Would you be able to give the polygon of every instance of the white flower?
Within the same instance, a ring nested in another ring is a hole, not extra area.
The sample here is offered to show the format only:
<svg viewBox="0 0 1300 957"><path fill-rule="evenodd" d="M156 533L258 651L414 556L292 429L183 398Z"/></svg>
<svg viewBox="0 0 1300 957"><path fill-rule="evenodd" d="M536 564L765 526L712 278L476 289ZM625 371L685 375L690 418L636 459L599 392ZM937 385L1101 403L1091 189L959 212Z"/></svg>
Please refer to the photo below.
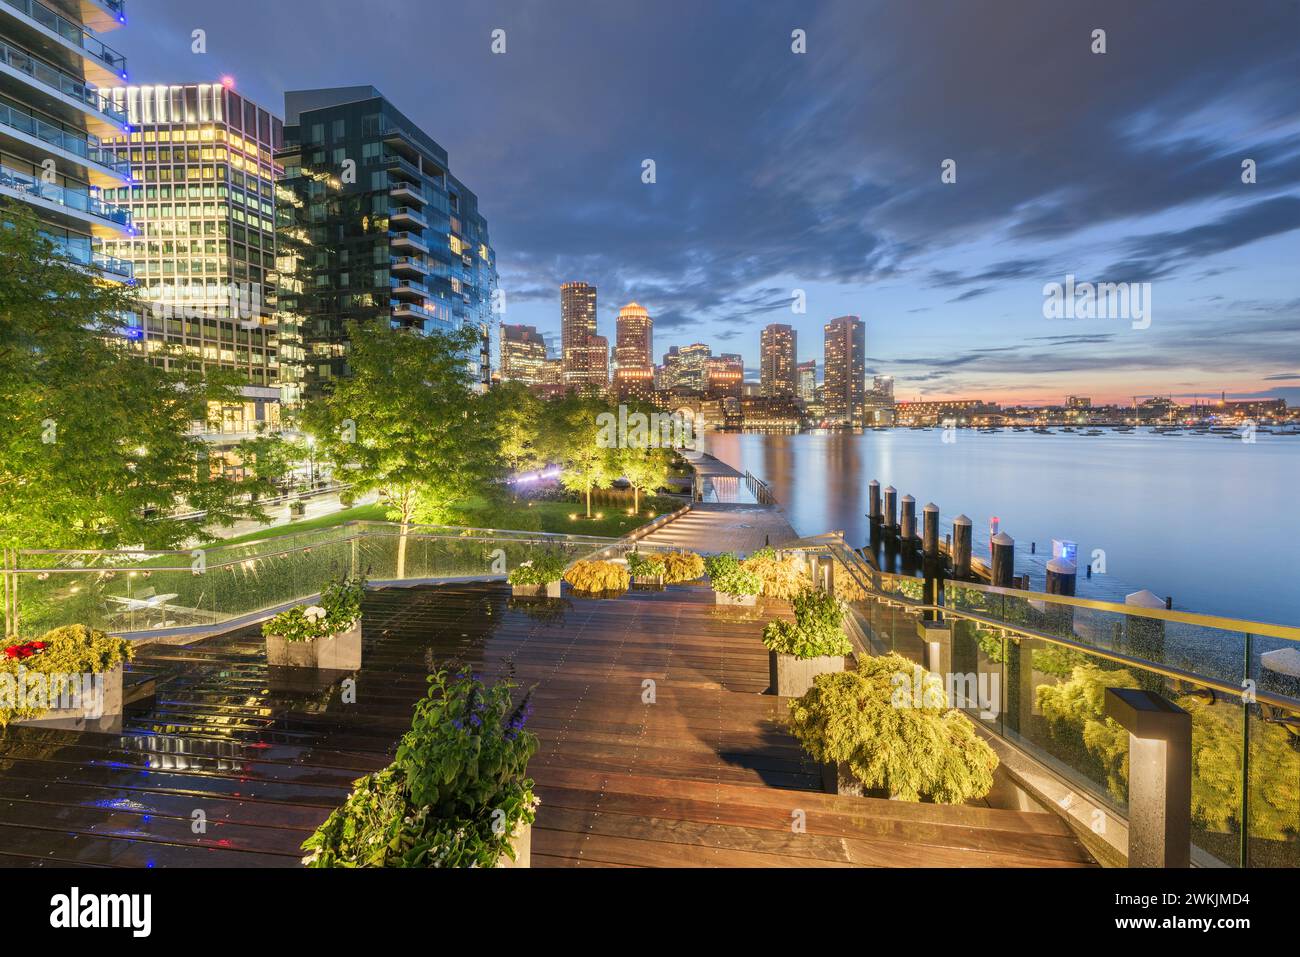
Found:
<svg viewBox="0 0 1300 957"><path fill-rule="evenodd" d="M303 613L304 617L311 622L317 622L324 619L328 613L322 607L313 605L306 608Z"/></svg>

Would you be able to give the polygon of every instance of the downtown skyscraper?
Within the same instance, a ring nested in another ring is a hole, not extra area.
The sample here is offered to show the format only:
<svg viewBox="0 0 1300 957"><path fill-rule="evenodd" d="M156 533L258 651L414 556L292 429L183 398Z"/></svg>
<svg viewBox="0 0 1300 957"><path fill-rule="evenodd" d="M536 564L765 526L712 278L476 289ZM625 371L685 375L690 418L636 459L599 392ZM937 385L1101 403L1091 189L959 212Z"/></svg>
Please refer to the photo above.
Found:
<svg viewBox="0 0 1300 957"><path fill-rule="evenodd" d="M783 324L770 324L762 330L760 338L760 385L762 397L792 396L796 394L798 384L796 372L797 360L797 333L791 326Z"/></svg>
<svg viewBox="0 0 1300 957"><path fill-rule="evenodd" d="M561 360L565 384L583 392L604 391L608 384L609 372L608 340L597 334L597 288L583 281L572 281L561 284Z"/></svg>
<svg viewBox="0 0 1300 957"><path fill-rule="evenodd" d="M826 417L833 422L854 427L863 426L865 418L865 350L866 344L865 325L859 317L850 315L836 318L824 326L824 396Z"/></svg>
<svg viewBox="0 0 1300 957"><path fill-rule="evenodd" d="M285 93L284 149L277 157L285 171L277 193L280 278L279 297L282 382L285 401L296 402L327 390L332 380L348 374L348 324L357 321L383 321L427 333L473 327L480 345L465 357L482 388L490 381L490 329L497 270L485 220L479 213L477 196L450 172L447 152L372 86L357 86Z"/></svg>
<svg viewBox="0 0 1300 957"><path fill-rule="evenodd" d="M645 308L634 301L621 308L616 321L616 334L614 384L614 393L620 399L634 397L646 400L653 399L655 372L653 358L653 320Z"/></svg>

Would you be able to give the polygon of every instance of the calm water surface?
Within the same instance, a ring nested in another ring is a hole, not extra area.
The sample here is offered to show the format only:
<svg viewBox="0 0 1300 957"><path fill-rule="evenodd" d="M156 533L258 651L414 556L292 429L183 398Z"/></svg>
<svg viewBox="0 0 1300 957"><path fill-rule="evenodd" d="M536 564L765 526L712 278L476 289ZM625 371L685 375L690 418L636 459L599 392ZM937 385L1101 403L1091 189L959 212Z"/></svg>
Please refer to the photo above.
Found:
<svg viewBox="0 0 1300 957"><path fill-rule="evenodd" d="M842 529L851 545L864 545L869 537L867 483L874 478L916 498L918 518L926 502L938 504L944 534L958 513L973 519L976 553L987 556L988 520L995 514L1016 542L1018 571L1029 572L1033 589L1042 590L1053 537L1078 542L1080 595L1122 601L1124 594L1145 588L1174 600L1174 608L1286 624L1300 624L1300 517L1295 502L1300 469L1300 437L1261 434L1253 444L1215 434L1166 436L1142 432L1103 435L958 432L956 442L944 445L941 432L897 429L885 432L777 434L707 433L704 449L736 468L750 471L769 482L800 535ZM1082 573L1095 548L1105 550L1106 573L1086 580ZM1029 555L1030 542L1037 542L1037 555Z"/></svg>

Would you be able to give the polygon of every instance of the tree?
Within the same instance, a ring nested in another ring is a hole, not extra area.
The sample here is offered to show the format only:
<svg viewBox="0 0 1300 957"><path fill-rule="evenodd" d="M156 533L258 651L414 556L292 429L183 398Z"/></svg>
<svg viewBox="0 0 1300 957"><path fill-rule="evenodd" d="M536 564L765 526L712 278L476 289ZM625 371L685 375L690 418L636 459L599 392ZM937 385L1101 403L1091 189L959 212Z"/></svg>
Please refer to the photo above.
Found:
<svg viewBox="0 0 1300 957"><path fill-rule="evenodd" d="M278 434L268 434L264 424L259 424L255 437L240 442L237 451L241 461L251 477L263 486L259 491L274 494L280 481L293 470L307 453L303 442L290 440Z"/></svg>
<svg viewBox="0 0 1300 957"><path fill-rule="evenodd" d="M642 448L631 447L620 450L617 466L634 491L634 511L639 511L639 498L642 491L652 492L667 483L671 474L672 452L667 449L648 447Z"/></svg>
<svg viewBox="0 0 1300 957"><path fill-rule="evenodd" d="M494 430L497 453L504 466L512 475L548 464L538 449L538 430L543 404L522 382L508 381L493 387L485 398Z"/></svg>
<svg viewBox="0 0 1300 957"><path fill-rule="evenodd" d="M331 393L307 405L302 416L304 429L315 436L321 455L333 465L335 476L352 483L357 493L375 492L389 519L400 524L396 577L405 577L408 531L413 522L442 523L454 505L483 488L500 466L493 449L493 429L485 397L473 394L474 381L464 356L479 343L475 329L423 335L408 329L394 329L384 322L355 323L350 327L349 376L338 381Z"/></svg>
<svg viewBox="0 0 1300 957"><path fill-rule="evenodd" d="M595 489L608 487L620 474L616 465L617 449L601 445L597 417L607 410L602 402L593 398L571 395L548 404L539 429L539 447L561 465L560 483L564 488L585 495L586 518L591 518L591 493Z"/></svg>
<svg viewBox="0 0 1300 957"><path fill-rule="evenodd" d="M208 523L226 527L242 516L266 517L256 506L242 500L251 485L213 474L208 449L194 426L209 422L210 411L240 398L229 377L166 369L131 351L126 317L144 308L134 291L64 257L26 206L0 202L0 548L168 548L211 536L195 524L174 517L181 510L204 510ZM15 580L6 589L9 628L16 628Z"/></svg>

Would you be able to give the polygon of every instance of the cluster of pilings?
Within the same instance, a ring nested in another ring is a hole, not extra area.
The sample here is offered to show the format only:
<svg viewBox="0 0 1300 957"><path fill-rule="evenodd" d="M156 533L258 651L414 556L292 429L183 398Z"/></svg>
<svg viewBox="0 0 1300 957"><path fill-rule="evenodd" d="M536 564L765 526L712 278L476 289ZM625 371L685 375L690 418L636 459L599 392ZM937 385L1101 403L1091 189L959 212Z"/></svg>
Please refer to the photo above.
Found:
<svg viewBox="0 0 1300 957"><path fill-rule="evenodd" d="M919 536L915 498L909 494L900 498L893 485L882 489L875 479L868 483L871 548L882 570L891 571L897 568L906 574L921 573L925 581L926 603L933 603L945 579L987 582L995 586L1027 588L1027 582L1015 575L1015 541L1009 534L996 528L991 530L989 563L977 565L973 558L973 522L963 514L953 519L950 539L941 543L939 532L939 507L932 502L923 506ZM1065 557L1055 557L1047 565L1047 593L1074 596L1077 574L1076 563Z"/></svg>

